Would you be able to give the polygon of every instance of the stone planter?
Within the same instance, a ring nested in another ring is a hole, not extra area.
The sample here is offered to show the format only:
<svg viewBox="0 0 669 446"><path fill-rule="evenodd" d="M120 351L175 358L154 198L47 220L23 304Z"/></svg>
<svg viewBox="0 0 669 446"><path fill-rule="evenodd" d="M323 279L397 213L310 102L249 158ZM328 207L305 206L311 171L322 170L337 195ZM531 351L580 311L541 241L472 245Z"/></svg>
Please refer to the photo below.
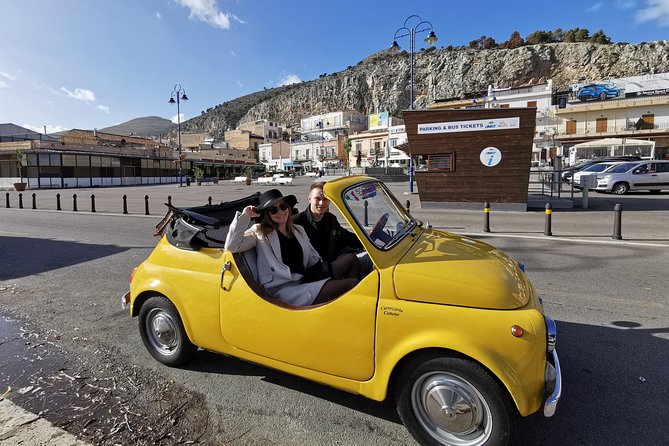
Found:
<svg viewBox="0 0 669 446"><path fill-rule="evenodd" d="M27 186L27 183L23 182L18 182L20 183L15 183L13 184L16 191L22 192L20 191L25 191Z"/></svg>

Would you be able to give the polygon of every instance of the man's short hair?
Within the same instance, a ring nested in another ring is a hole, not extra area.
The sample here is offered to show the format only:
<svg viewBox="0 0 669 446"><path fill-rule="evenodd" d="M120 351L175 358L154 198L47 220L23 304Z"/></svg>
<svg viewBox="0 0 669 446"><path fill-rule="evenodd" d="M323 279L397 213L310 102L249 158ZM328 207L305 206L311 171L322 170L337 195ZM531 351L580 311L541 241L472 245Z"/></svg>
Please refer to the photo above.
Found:
<svg viewBox="0 0 669 446"><path fill-rule="evenodd" d="M327 183L325 182L315 182L311 184L309 191L310 194L311 192L311 191L315 189L319 189L323 190L324 186Z"/></svg>

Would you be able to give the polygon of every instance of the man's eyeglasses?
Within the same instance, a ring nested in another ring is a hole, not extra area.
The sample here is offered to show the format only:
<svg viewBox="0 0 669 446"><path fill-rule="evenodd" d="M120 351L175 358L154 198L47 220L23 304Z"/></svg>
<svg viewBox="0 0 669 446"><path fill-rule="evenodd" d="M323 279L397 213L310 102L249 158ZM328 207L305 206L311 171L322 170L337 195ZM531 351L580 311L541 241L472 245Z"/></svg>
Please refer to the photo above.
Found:
<svg viewBox="0 0 669 446"><path fill-rule="evenodd" d="M268 211L271 215L275 215L280 211L284 211L289 208L288 204L284 203L281 203L280 205L269 208Z"/></svg>

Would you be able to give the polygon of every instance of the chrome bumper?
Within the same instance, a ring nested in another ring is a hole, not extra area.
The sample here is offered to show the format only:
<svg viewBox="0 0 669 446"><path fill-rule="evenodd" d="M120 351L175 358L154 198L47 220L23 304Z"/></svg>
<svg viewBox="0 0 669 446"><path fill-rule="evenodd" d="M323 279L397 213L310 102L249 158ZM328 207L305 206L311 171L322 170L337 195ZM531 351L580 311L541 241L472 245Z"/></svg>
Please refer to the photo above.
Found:
<svg viewBox="0 0 669 446"><path fill-rule="evenodd" d="M128 292L124 294L121 298L121 305L123 310L125 310L129 308L130 298L130 293L128 290Z"/></svg>
<svg viewBox="0 0 669 446"><path fill-rule="evenodd" d="M558 402L561 396L561 371L557 352L554 348L552 352L553 364L547 361L546 368L546 384L554 382L554 390L547 398L544 404L544 417L550 417L554 415L557 407Z"/></svg>

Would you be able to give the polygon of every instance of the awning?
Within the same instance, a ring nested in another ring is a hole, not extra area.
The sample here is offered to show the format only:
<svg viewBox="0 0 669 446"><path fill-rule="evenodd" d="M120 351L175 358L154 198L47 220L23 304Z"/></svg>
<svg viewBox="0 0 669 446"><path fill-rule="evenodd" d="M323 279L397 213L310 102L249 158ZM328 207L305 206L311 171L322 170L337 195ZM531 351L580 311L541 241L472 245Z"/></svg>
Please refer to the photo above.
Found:
<svg viewBox="0 0 669 446"><path fill-rule="evenodd" d="M293 161L289 162L284 162L283 165L286 166L290 167L297 166L301 166L302 164L301 162Z"/></svg>
<svg viewBox="0 0 669 446"><path fill-rule="evenodd" d="M407 142L390 148L393 149L400 150L406 153L410 150L409 143Z"/></svg>

